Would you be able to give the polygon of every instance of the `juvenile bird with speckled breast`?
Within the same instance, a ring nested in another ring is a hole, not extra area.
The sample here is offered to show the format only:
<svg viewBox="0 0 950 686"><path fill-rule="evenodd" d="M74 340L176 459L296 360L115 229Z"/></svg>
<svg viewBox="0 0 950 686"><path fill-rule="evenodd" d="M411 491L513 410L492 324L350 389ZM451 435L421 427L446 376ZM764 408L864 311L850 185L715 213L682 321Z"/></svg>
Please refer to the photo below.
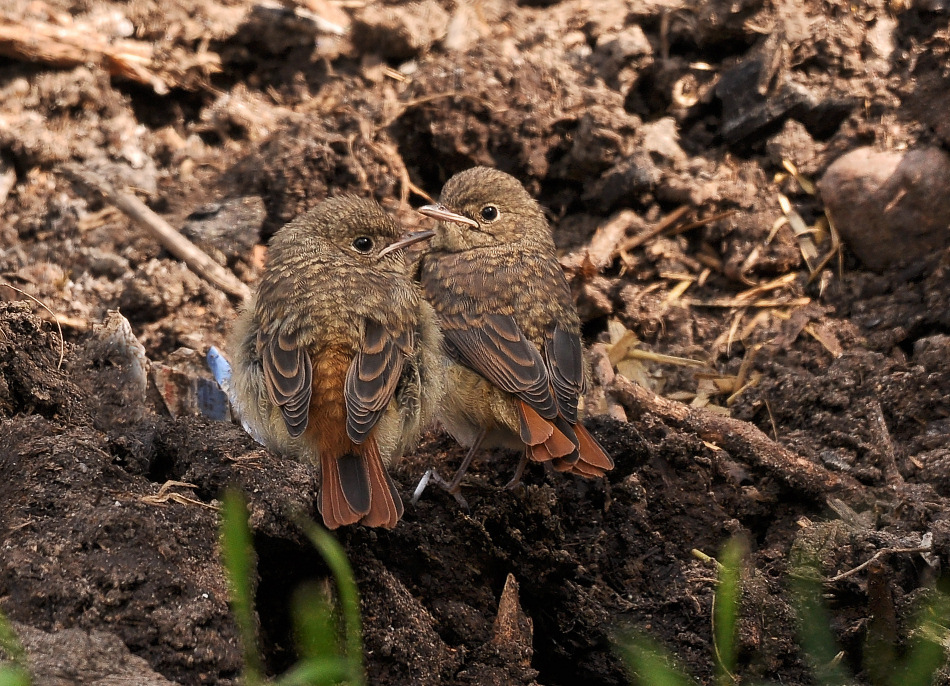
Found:
<svg viewBox="0 0 950 686"><path fill-rule="evenodd" d="M497 169L478 167L453 175L444 186L438 203L420 208L420 212L440 221L419 266L419 276L425 296L435 309L444 337L444 350L452 362L446 378L446 393L437 414L445 429L463 445L470 448L453 480L441 484L457 495L462 477L479 448L501 447L524 452L509 487L518 483L528 461L551 463L555 469L591 478L602 476L615 464L581 422L577 405L588 383L578 316L567 281L557 259L551 230L540 208L517 179Z"/></svg>
<svg viewBox="0 0 950 686"><path fill-rule="evenodd" d="M392 529L403 515L403 503L387 468L415 443L442 396L444 368L440 335L433 310L410 279L401 248L432 236L428 231L405 236L376 202L350 197L331 198L282 227L271 239L266 270L258 289L239 318L232 335L233 386L240 416L271 450L319 467L321 484L318 505L328 529L357 523Z"/></svg>

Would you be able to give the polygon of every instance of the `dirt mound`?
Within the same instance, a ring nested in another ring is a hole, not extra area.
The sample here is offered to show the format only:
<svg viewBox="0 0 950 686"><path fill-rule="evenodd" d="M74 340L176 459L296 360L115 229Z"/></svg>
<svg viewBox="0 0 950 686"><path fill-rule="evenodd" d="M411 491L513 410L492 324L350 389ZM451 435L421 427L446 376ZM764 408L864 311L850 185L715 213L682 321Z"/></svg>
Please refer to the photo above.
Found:
<svg viewBox="0 0 950 686"><path fill-rule="evenodd" d="M790 567L817 559L845 664L865 684L875 679L865 646L885 635L899 655L927 589L944 573L950 553L950 258L945 251L867 272L830 222L814 183L840 155L860 147L894 150L947 146L948 38L945 2L832 2L479 2L364 3L134 2L16 2L0 18L13 38L0 45L0 418L0 604L35 653L67 653L73 680L135 674L142 683L229 684L240 675L241 655L218 551L218 499L229 484L247 493L258 556L257 604L267 669L277 674L295 661L288 609L295 586L325 580L329 572L291 520L297 509L316 516L312 470L267 453L233 423L206 420L165 401L155 386L155 368L196 378L211 344L222 348L239 304L186 268L123 214L61 170L70 160L135 193L221 264L252 285L264 260L260 244L282 223L333 193L375 197L409 226L423 222L410 208L460 169L486 163L517 175L548 211L594 354L595 383L586 400L591 430L618 462L606 480L591 482L531 468L517 491L503 490L516 459L501 452L477 461L462 487L471 511L431 488L392 531L340 529L361 591L369 681L374 684L628 684L612 645L617 629L644 628L704 682L715 671L711 624L716 569L690 552L713 554L737 534L748 544L739 635L739 672L746 681L810 682L786 588ZM393 473L406 502L426 467L452 472L463 453L450 439L435 431ZM141 367L116 352L95 326L119 307L143 346ZM61 666L37 659L36 675L63 674Z"/></svg>

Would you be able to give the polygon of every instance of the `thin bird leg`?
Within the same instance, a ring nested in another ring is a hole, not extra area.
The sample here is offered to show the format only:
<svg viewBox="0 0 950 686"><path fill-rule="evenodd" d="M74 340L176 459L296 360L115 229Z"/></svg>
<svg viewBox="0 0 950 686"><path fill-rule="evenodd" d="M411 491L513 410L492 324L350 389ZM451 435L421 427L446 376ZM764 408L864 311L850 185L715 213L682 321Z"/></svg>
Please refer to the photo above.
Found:
<svg viewBox="0 0 950 686"><path fill-rule="evenodd" d="M452 480L445 487L448 492L454 494L459 490L460 483L471 463L475 454L478 450L487 433L487 429L483 429L476 438L461 464L458 470Z"/></svg>
<svg viewBox="0 0 950 686"><path fill-rule="evenodd" d="M452 495L463 509L468 512L470 507L460 492L460 483L470 465L488 430L483 430L478 436L469 450L452 480L447 482L435 469L428 469L417 486L410 502L415 506L429 482L436 483Z"/></svg>
<svg viewBox="0 0 950 686"><path fill-rule="evenodd" d="M509 490L513 490L519 485L529 459L527 448L522 455L522 456L511 480L506 484L505 488Z"/></svg>

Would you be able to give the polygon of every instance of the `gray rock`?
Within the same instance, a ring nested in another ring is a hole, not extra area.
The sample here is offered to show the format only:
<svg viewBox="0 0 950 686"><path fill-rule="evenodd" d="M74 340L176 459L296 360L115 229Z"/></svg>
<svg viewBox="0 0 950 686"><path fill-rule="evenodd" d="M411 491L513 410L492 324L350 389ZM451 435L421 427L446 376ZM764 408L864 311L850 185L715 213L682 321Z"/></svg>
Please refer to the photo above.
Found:
<svg viewBox="0 0 950 686"><path fill-rule="evenodd" d="M259 196L230 197L220 202L208 204L198 208L189 215L180 231L220 264L230 266L240 259L246 259L255 244L259 242L261 237L261 229L266 213L263 200Z"/></svg>
<svg viewBox="0 0 950 686"><path fill-rule="evenodd" d="M827 170L818 185L827 210L844 241L868 268L880 271L894 264L912 261L950 246L950 155L937 148L926 148L902 152L883 152L866 147L854 150L835 161Z"/></svg>

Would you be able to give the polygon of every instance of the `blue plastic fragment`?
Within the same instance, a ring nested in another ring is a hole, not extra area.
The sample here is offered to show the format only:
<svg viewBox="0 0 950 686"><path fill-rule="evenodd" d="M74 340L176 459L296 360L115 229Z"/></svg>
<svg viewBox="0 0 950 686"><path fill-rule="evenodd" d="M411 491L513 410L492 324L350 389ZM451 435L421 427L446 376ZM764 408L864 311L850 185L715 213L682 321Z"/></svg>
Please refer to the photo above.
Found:
<svg viewBox="0 0 950 686"><path fill-rule="evenodd" d="M221 389L228 392L230 385L230 381L232 372L231 365L221 352L215 346L211 346L206 356L207 363L214 377Z"/></svg>
<svg viewBox="0 0 950 686"><path fill-rule="evenodd" d="M240 418L242 427L259 444L264 445L263 439L240 415L233 390L231 386L232 369L229 362L215 346L211 346L206 356L208 366L223 395L227 399L234 410L234 414ZM202 401L202 389L199 385L199 405ZM208 416L212 417L202 407L202 412ZM221 418L227 420L230 414Z"/></svg>

